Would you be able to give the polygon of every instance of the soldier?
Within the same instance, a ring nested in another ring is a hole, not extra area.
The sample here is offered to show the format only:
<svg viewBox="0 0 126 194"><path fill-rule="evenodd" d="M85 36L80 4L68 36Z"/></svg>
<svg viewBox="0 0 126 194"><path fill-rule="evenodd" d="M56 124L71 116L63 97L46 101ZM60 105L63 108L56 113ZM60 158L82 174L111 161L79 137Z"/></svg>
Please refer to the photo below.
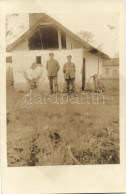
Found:
<svg viewBox="0 0 126 194"><path fill-rule="evenodd" d="M50 88L50 93L52 94L55 90L56 93L58 90L58 82L57 84L58 78L57 80L58 76L58 72L60 68L58 61L54 59L54 53L51 53L49 54L50 60L48 60L46 65L46 69L48 73L48 76ZM53 90L53 83L54 85L54 91Z"/></svg>
<svg viewBox="0 0 126 194"><path fill-rule="evenodd" d="M72 56L70 55L68 56L67 57L68 62L64 64L63 70L66 86L66 92L68 92L69 94L70 90L70 84L71 86L71 92L74 92L75 88L75 64L71 62L71 60Z"/></svg>

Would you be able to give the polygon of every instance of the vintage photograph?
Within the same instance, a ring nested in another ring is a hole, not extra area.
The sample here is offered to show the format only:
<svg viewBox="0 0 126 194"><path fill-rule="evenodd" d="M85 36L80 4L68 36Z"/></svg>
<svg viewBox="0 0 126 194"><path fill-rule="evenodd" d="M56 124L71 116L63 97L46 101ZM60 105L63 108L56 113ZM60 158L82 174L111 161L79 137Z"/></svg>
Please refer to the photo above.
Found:
<svg viewBox="0 0 126 194"><path fill-rule="evenodd" d="M52 14L47 12L37 13L10 13L6 14L6 93L7 135L7 159L8 167L37 166L64 165L89 165L120 164L120 145L119 112L119 18L119 14L114 12L106 14L104 13L85 13L66 12L61 9L61 13Z"/></svg>

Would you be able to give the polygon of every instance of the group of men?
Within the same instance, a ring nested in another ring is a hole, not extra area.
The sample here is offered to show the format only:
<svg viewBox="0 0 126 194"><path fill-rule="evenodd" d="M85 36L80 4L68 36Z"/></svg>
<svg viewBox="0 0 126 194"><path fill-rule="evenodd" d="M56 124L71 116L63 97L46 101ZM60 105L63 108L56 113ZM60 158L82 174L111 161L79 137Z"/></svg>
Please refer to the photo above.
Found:
<svg viewBox="0 0 126 194"><path fill-rule="evenodd" d="M54 59L54 53L49 53L49 55L50 59L47 61L46 68L49 81L50 91L51 94L58 91L58 72L60 68L58 61ZM66 88L65 86L65 92L70 92L70 84L71 86L71 92L74 92L75 86L75 65L71 60L72 56L70 55L68 55L67 58L68 61L64 64L63 69L64 76Z"/></svg>
<svg viewBox="0 0 126 194"><path fill-rule="evenodd" d="M51 58L47 61L46 66L47 74L49 81L50 90L50 94L55 93L53 92L58 92L58 72L60 68L59 62L58 61L54 59L54 53L49 53L49 58ZM72 56L70 55L68 55L67 58L68 61L64 64L63 69L64 76L65 80L65 88L64 92L74 92L75 86L75 65L71 60ZM42 74L42 64L37 64L36 62L32 62L34 63L29 67L31 68L24 72L24 76L28 81L32 89L37 87L38 81L40 78ZM71 89L70 87L71 85Z"/></svg>
<svg viewBox="0 0 126 194"><path fill-rule="evenodd" d="M50 95L51 94L55 92L58 92L58 72L60 68L59 62L58 61L54 59L54 53L49 53L49 59L46 64L47 75L49 80L50 91ZM71 60L72 56L68 54L67 58L67 62L64 64L63 69L64 76L65 82L65 87L64 92L70 93L70 92L74 93L75 91L75 72L76 70L75 65ZM42 65L35 62L34 62L28 71L29 72L24 73L24 75L28 81L30 81L31 88L33 88L37 87L37 85L38 81L42 74ZM90 77L93 77L94 91L101 91L105 92L106 90L104 85L98 74L94 74L94 75Z"/></svg>

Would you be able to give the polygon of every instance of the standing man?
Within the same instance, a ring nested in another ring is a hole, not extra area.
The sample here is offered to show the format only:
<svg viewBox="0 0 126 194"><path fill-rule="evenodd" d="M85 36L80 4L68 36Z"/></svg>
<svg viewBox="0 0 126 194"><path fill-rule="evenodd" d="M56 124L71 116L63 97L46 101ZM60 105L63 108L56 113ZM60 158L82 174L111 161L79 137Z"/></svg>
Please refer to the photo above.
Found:
<svg viewBox="0 0 126 194"><path fill-rule="evenodd" d="M70 84L71 86L71 92L74 92L75 88L75 64L71 62L71 60L72 56L70 55L68 55L67 58L68 62L67 60L67 63L64 64L63 70L66 86L66 92L68 92L69 94L70 90Z"/></svg>
<svg viewBox="0 0 126 194"><path fill-rule="evenodd" d="M51 53L49 54L50 60L48 60L46 66L47 74L49 79L50 91L51 94L55 91L56 93L58 90L58 82L57 84L58 80L58 72L60 68L58 61L54 59L54 53ZM53 84L54 86L54 91L53 90Z"/></svg>

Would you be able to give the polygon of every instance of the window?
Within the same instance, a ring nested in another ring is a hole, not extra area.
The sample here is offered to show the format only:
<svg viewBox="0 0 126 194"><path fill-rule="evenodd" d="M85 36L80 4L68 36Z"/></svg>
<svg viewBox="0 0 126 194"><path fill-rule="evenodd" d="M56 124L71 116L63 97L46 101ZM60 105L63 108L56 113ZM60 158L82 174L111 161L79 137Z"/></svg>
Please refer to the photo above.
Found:
<svg viewBox="0 0 126 194"><path fill-rule="evenodd" d="M37 56L36 58L36 62L37 64L41 64L41 56Z"/></svg>
<svg viewBox="0 0 126 194"><path fill-rule="evenodd" d="M108 75L109 75L109 69L105 69L105 74Z"/></svg>

